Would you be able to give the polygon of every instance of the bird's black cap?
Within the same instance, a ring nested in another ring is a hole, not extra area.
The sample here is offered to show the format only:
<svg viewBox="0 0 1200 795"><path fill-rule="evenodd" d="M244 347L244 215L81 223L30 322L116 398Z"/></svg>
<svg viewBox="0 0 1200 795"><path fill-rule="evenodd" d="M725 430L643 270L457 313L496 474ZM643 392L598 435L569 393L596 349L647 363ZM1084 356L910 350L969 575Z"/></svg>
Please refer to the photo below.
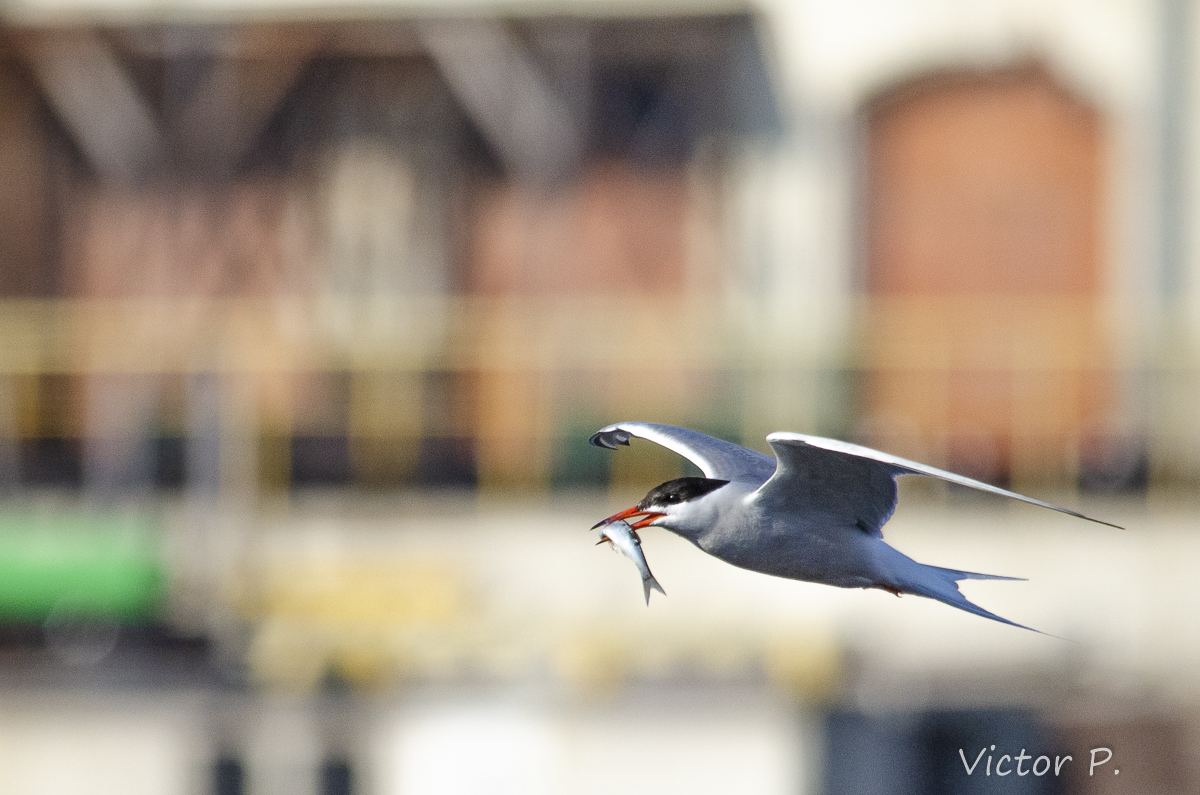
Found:
<svg viewBox="0 0 1200 795"><path fill-rule="evenodd" d="M651 490L637 506L640 510L646 510L651 506L659 506L683 503L713 491L730 482L725 480L696 477L685 477L666 482Z"/></svg>

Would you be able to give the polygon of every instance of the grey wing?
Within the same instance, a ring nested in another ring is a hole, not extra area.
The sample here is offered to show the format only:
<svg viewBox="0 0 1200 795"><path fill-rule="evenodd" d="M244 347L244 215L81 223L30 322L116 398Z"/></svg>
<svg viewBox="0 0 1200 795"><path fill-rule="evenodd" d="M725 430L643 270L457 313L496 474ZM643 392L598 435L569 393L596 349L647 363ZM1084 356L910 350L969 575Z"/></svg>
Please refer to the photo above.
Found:
<svg viewBox="0 0 1200 795"><path fill-rule="evenodd" d="M796 499L812 499L818 505L849 514L871 532L881 534L880 529L894 511L896 500L895 475L914 474L935 477L953 483L1025 502L1112 527L1120 527L1058 506L943 470L854 444L825 438L778 431L766 437L779 461L779 473L759 491L778 499L788 492L797 491Z"/></svg>
<svg viewBox="0 0 1200 795"><path fill-rule="evenodd" d="M630 438L635 437L654 442L690 460L709 478L757 483L765 483L776 470L776 462L769 456L700 432L674 426L640 422L622 422L607 426L596 433L589 440L592 445L614 450L618 444L628 445Z"/></svg>
<svg viewBox="0 0 1200 795"><path fill-rule="evenodd" d="M796 439L799 435L774 433L766 437L776 455L778 463L776 474L755 493L754 500L823 518L822 524L858 528L876 537L882 537L882 526L891 517L897 502L896 475L903 473L903 469L890 463L852 454L824 449Z"/></svg>

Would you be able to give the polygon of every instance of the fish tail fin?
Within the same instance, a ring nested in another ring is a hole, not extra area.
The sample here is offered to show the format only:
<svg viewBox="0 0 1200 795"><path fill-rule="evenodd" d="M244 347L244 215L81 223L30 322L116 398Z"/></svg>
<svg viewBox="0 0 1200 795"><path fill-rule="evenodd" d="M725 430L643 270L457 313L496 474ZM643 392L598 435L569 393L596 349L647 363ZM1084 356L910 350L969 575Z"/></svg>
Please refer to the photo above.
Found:
<svg viewBox="0 0 1200 795"><path fill-rule="evenodd" d="M643 581L645 599L648 607L649 603L651 589L656 590L664 596L666 596L666 592L652 575L648 575Z"/></svg>

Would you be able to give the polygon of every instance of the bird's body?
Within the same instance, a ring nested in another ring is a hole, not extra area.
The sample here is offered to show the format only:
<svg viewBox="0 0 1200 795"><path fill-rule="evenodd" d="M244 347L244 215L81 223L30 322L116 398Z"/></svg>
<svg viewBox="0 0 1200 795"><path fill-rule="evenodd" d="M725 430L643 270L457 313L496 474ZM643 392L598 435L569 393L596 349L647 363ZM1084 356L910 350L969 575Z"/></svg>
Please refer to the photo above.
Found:
<svg viewBox="0 0 1200 795"><path fill-rule="evenodd" d="M607 426L592 437L592 444L612 449L635 436L653 441L688 458L703 471L705 478L682 478L660 485L638 504L600 524L642 516L632 527L661 526L691 541L702 550L732 565L765 574L847 588L879 588L898 595L904 593L921 595L1000 622L1019 626L968 601L958 590L957 581L964 579L1015 579L920 564L884 542L881 528L893 513L897 498L895 477L904 473L931 476L1086 518L1081 514L948 472L849 443L791 433L775 433L767 437L777 459L692 430L648 423L630 422Z"/></svg>
<svg viewBox="0 0 1200 795"><path fill-rule="evenodd" d="M740 510L724 511L718 520L692 541L704 551L738 567L782 577L842 587L870 587L863 574L873 568L871 559L873 550L879 543L860 531L850 533L833 518L821 515L794 515L773 511L769 505L753 499L753 490L741 487ZM731 483L728 488L742 486Z"/></svg>

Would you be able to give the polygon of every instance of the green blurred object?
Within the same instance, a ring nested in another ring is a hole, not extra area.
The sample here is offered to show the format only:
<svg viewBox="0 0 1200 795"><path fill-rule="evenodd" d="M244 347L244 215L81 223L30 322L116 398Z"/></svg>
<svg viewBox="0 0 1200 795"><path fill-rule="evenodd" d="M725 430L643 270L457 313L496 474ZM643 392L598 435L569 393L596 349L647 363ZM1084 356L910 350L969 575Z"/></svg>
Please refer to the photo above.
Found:
<svg viewBox="0 0 1200 795"><path fill-rule="evenodd" d="M602 489L608 485L610 477L608 451L594 447L586 442L593 432L608 423L601 421L574 422L568 426L564 434L553 441L553 465L551 473L551 486L557 489L570 489L581 488Z"/></svg>
<svg viewBox="0 0 1200 795"><path fill-rule="evenodd" d="M152 520L144 516L66 512L0 512L0 623L44 622L65 612L77 617L95 617L127 624L144 624L155 615L166 585Z"/></svg>

